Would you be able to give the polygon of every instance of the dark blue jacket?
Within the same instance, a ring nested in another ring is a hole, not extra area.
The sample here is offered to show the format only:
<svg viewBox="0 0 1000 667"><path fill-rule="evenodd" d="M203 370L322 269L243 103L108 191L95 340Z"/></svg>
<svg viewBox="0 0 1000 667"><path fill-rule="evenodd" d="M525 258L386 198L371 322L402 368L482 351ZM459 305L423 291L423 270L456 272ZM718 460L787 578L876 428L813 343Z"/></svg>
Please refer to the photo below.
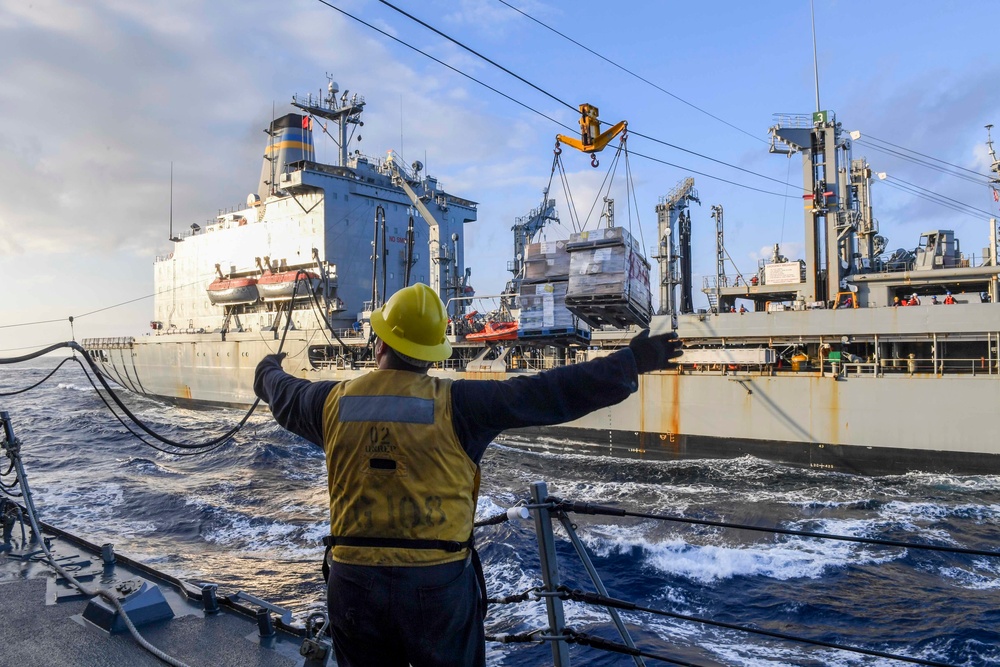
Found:
<svg viewBox="0 0 1000 667"><path fill-rule="evenodd" d="M579 418L595 410L621 402L638 388L635 360L631 350L626 348L598 359L504 380L458 380L452 383L451 394L455 430L464 449L475 463L479 463L487 446L506 429L559 424ZM296 378L284 372L276 355L268 355L257 365L254 386L255 394L268 404L279 425L322 447L324 442L323 423L323 407L334 381L310 381Z"/></svg>

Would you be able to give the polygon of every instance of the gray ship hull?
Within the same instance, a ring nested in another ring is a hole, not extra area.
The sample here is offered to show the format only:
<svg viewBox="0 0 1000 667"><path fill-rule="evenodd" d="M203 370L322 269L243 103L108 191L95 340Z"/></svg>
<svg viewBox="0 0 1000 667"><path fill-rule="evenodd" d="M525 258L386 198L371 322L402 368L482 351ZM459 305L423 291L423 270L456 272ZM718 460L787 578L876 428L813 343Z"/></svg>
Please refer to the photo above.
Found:
<svg viewBox="0 0 1000 667"><path fill-rule="evenodd" d="M963 472L1000 472L1000 460L989 417L1000 403L998 375L984 366L982 372L954 374L910 372L904 361L893 360L882 364L857 364L798 371L775 368L690 367L640 376L639 390L623 403L566 424L534 432L529 440L512 433L507 440L532 446L651 459L757 456L790 464L861 473L880 473L928 470ZM253 373L258 360L278 349L278 342L255 331L228 335L178 334L87 342L90 355L111 379L132 392L188 406L249 406L253 401ZM290 331L285 344L285 369L301 378L312 380L345 380L369 371L364 368L315 367L308 359L308 348L316 343L315 331ZM476 372L444 369L431 372L456 379L505 379L528 371ZM832 322L829 311L815 314ZM682 332L696 333L682 322Z"/></svg>

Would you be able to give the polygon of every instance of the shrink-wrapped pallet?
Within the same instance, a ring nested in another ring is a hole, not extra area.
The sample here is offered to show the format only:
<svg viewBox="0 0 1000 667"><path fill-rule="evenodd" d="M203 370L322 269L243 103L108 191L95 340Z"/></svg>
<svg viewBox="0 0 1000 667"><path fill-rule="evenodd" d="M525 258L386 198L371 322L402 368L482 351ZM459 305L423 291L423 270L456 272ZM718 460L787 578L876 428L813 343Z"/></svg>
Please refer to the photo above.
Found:
<svg viewBox="0 0 1000 667"><path fill-rule="evenodd" d="M567 307L584 321L593 326L610 325L622 328L632 324L647 326L651 315L651 298L649 278L650 267L635 241L624 228L609 228L602 230L573 234L567 246L570 256L570 271L566 300Z"/></svg>
<svg viewBox="0 0 1000 667"><path fill-rule="evenodd" d="M525 249L525 269L524 282L530 283L566 280L568 276L570 267L570 259L567 249L567 241L562 240L528 244Z"/></svg>
<svg viewBox="0 0 1000 667"><path fill-rule="evenodd" d="M575 325L576 320L572 313L566 308L565 299L567 288L567 282L522 284L520 292L520 303L519 330L526 331L535 331L571 328Z"/></svg>

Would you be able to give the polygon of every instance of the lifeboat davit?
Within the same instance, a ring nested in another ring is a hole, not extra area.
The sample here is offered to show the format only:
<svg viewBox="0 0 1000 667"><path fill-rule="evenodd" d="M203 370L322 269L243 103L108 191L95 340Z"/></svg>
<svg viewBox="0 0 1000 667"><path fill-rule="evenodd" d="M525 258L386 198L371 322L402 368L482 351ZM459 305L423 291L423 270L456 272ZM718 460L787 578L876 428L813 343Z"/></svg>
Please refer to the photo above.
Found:
<svg viewBox="0 0 1000 667"><path fill-rule="evenodd" d="M257 280L257 288L262 299L267 301L291 300L295 291L294 298L304 297L315 291L319 284L320 278L317 274L305 271L291 270L277 273L267 272ZM298 285L296 289L296 280L298 276Z"/></svg>
<svg viewBox="0 0 1000 667"><path fill-rule="evenodd" d="M473 341L489 341L517 340L517 322L495 322L487 321L483 329L465 336L466 340Z"/></svg>
<svg viewBox="0 0 1000 667"><path fill-rule="evenodd" d="M257 302L259 296L256 278L247 277L243 278L217 278L207 288L208 298L213 305L233 305Z"/></svg>

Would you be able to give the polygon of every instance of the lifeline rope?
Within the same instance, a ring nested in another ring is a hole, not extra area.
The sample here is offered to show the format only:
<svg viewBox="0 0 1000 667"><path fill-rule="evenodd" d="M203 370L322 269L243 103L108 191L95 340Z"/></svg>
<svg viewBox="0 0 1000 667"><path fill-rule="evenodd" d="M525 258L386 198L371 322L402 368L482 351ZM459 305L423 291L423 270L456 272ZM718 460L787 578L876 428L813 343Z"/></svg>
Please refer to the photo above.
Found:
<svg viewBox="0 0 1000 667"><path fill-rule="evenodd" d="M702 519L696 519L662 514L633 512L616 508L587 503L582 503L554 498L548 498L554 505L554 510L596 515L643 518L707 526L738 529L776 534L843 541L882 546L918 549L950 553L991 557L1000 557L1000 552L996 551L955 547L840 535L773 527L764 527Z"/></svg>
<svg viewBox="0 0 1000 667"><path fill-rule="evenodd" d="M759 629L656 609L609 597L576 589L572 590L560 586L559 591L561 599L569 600L630 611L639 611L676 619L706 624L727 629L740 631L790 641L800 642L834 649L933 667L953 667L945 663L903 656L879 651L860 648L819 640L805 638L784 633ZM630 651L634 649L623 647Z"/></svg>

